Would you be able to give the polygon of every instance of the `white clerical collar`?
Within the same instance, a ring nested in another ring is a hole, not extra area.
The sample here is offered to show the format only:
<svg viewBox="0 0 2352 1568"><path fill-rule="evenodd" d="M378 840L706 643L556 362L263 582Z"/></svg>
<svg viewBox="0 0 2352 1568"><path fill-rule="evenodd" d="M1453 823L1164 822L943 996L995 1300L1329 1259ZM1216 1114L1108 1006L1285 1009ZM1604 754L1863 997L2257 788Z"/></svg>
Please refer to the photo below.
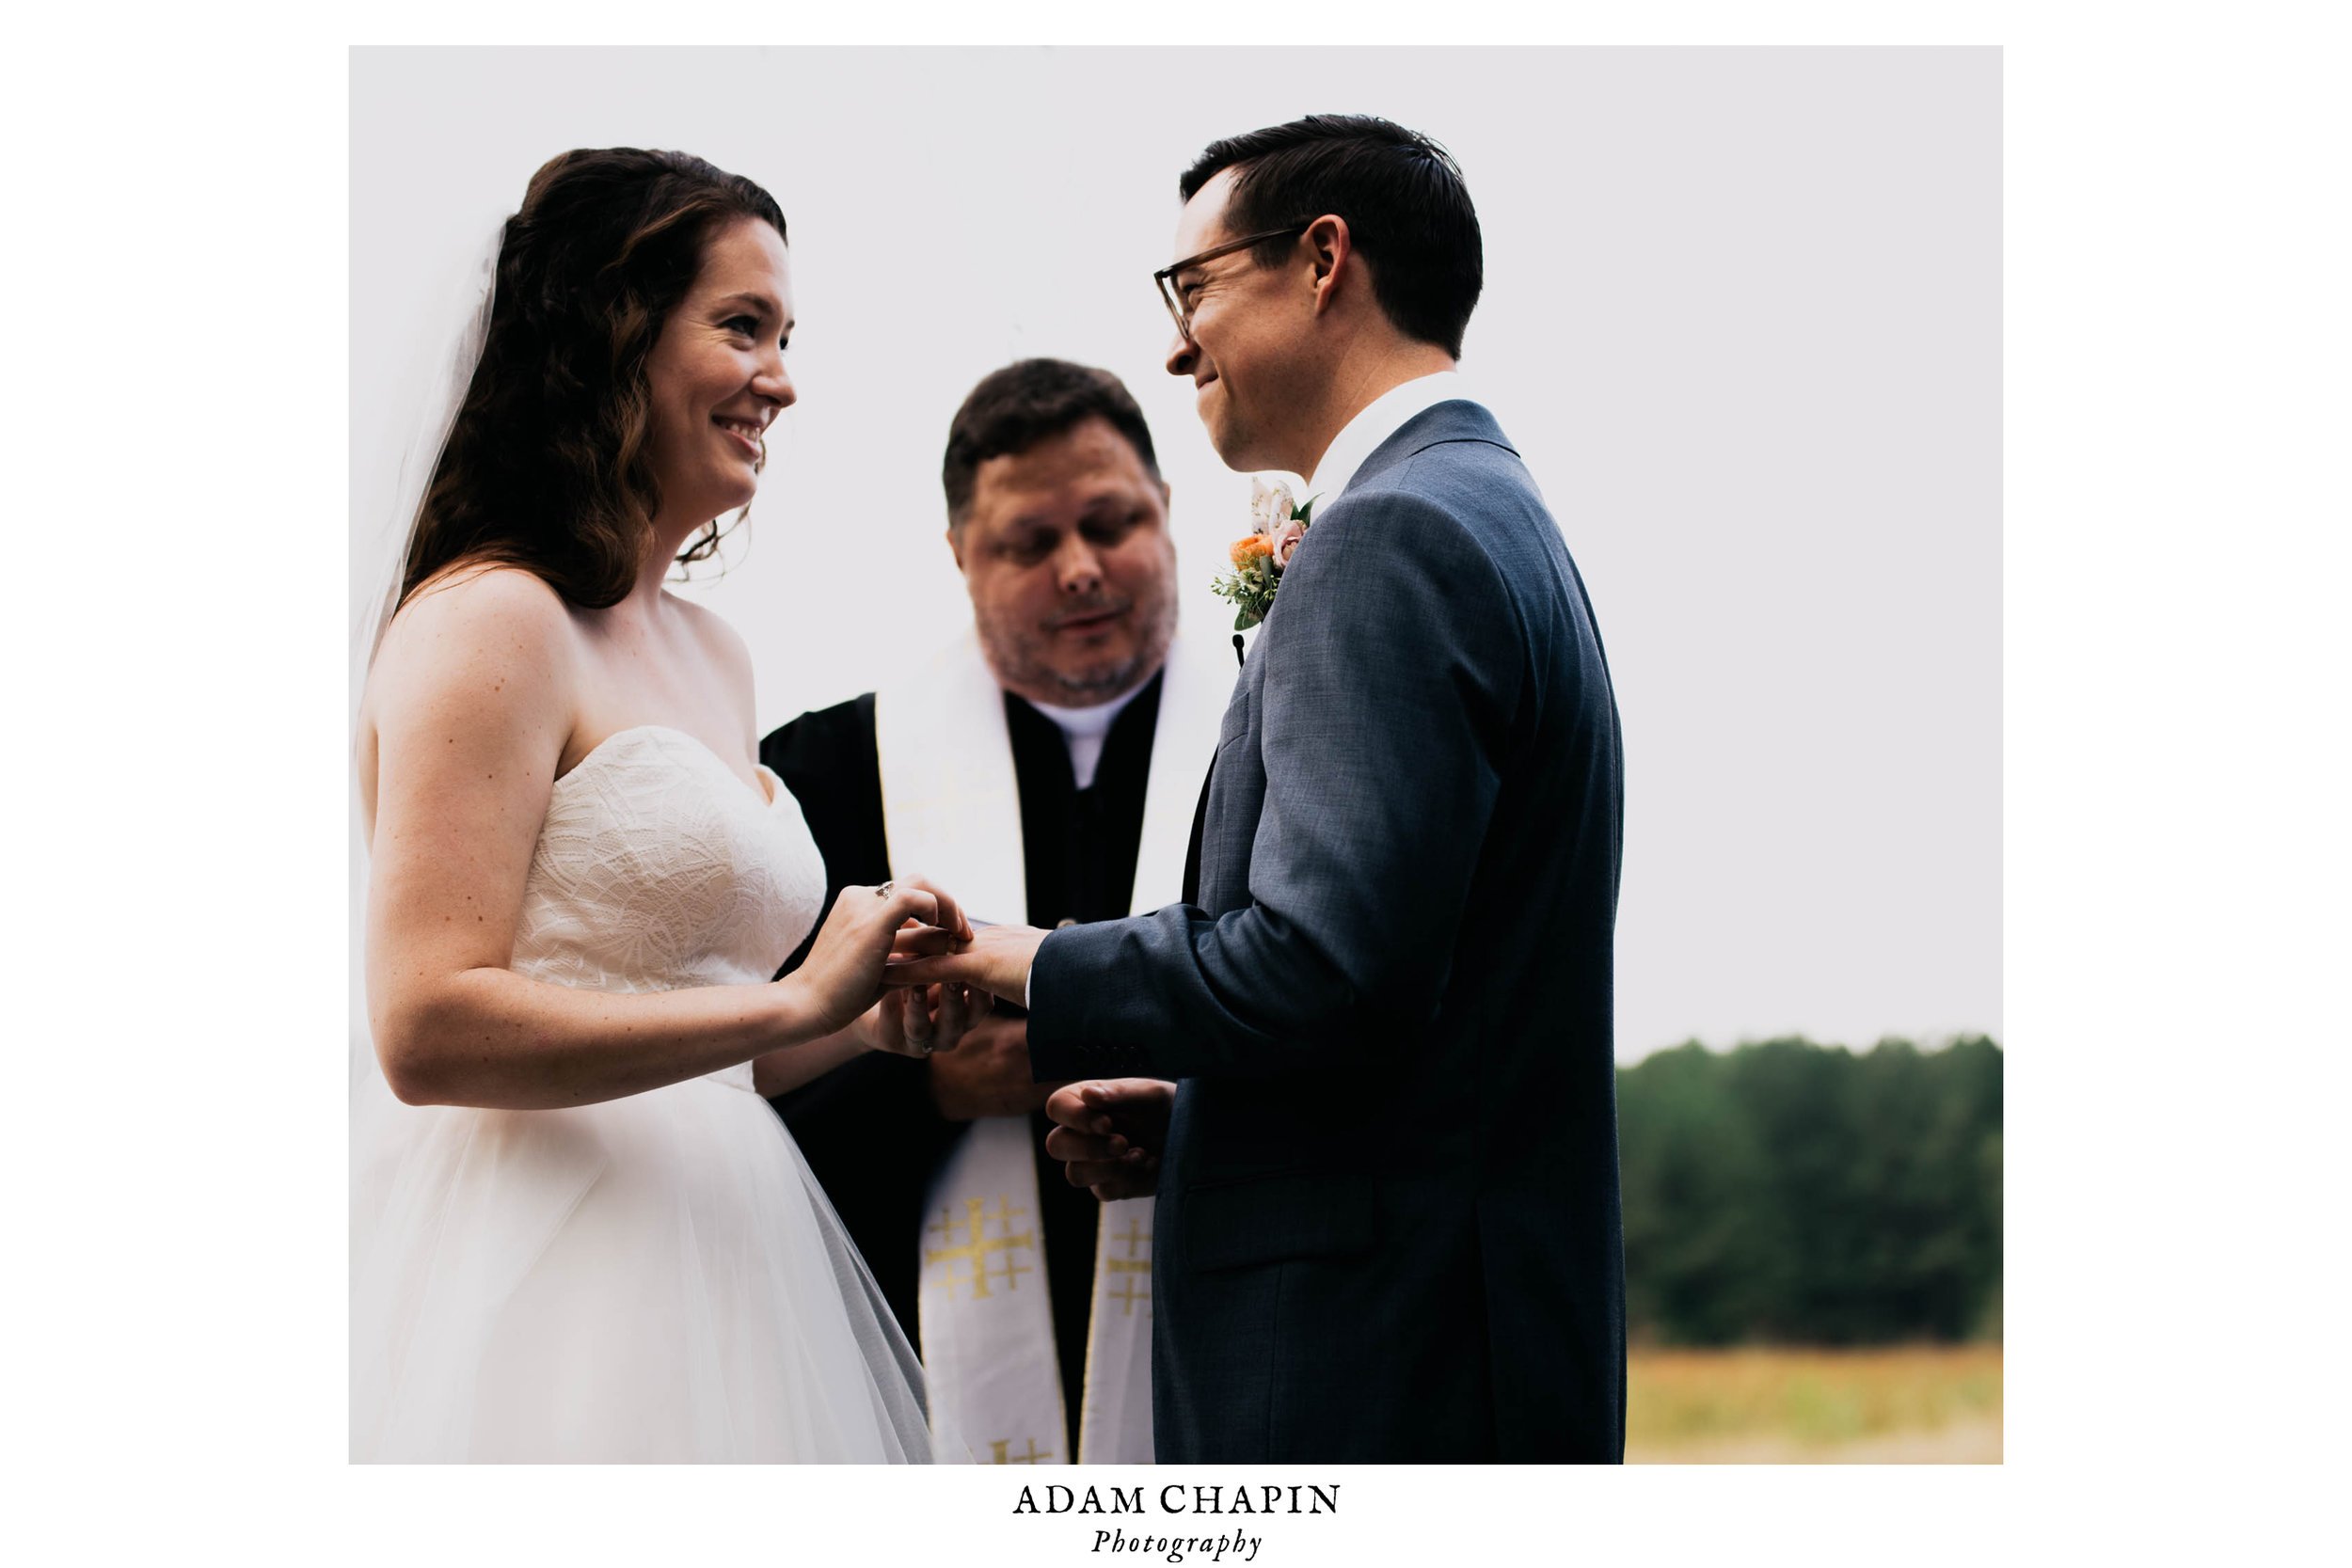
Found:
<svg viewBox="0 0 2352 1568"><path fill-rule="evenodd" d="M1053 721L1061 732L1070 754L1076 788L1083 790L1090 787L1108 732L1120 712L1152 682L1149 675L1128 692L1105 704L1081 708L1061 707L1025 698L1028 705Z"/></svg>
<svg viewBox="0 0 2352 1568"><path fill-rule="evenodd" d="M1440 403L1469 397L1458 371L1442 371L1401 383L1373 401L1349 420L1327 449L1301 499L1316 496L1317 513L1336 499L1372 452L1415 416Z"/></svg>

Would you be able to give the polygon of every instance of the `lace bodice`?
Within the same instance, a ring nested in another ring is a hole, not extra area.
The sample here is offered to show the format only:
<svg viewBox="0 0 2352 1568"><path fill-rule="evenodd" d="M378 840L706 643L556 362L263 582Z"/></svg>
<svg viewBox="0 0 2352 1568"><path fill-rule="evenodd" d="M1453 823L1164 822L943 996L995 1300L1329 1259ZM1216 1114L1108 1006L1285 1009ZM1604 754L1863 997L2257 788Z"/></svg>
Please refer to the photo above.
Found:
<svg viewBox="0 0 2352 1568"><path fill-rule="evenodd" d="M806 935L822 907L826 871L795 800L775 775L762 768L763 800L700 740L660 726L640 726L612 735L556 783L526 881L512 968L528 976L582 989L631 992L767 981ZM749 1063L715 1075L749 1087Z"/></svg>

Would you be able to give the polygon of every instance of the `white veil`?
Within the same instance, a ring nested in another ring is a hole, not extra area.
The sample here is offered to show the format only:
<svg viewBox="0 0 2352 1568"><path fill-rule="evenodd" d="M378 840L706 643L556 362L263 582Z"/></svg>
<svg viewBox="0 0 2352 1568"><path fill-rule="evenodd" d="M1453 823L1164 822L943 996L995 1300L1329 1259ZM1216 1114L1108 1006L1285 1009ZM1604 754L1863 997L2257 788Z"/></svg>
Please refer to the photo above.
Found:
<svg viewBox="0 0 2352 1568"><path fill-rule="evenodd" d="M346 763L356 759L360 708L369 666L392 613L421 505L483 351L493 303L493 286L505 219L487 224L487 240L451 262L427 292L428 305L405 363L390 378L392 416L384 429L352 431L354 560L347 660ZM355 1095L377 1076L367 1016L363 980L367 846L356 767L350 771L348 877L351 1072ZM387 450L405 417L406 433L395 459Z"/></svg>
<svg viewBox="0 0 2352 1568"><path fill-rule="evenodd" d="M483 351L494 301L495 274L504 230L504 219L489 226L486 241L441 277L430 298L431 322L409 341L416 346L395 390L394 408L413 412L413 422L392 475L388 501L381 512L358 502L372 542L373 593L363 593L354 606L352 649L355 676L361 678L391 614L421 505ZM357 677L352 708L357 711Z"/></svg>

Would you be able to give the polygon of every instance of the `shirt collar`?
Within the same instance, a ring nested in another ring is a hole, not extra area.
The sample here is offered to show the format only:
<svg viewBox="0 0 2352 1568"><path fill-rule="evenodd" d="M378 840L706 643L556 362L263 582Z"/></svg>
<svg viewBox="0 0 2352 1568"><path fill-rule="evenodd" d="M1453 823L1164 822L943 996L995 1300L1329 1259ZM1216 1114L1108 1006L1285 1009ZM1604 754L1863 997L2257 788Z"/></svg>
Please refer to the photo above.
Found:
<svg viewBox="0 0 2352 1568"><path fill-rule="evenodd" d="M1068 741L1074 742L1083 738L1098 738L1106 736L1116 719L1152 682L1148 675L1129 691L1108 703L1082 708L1062 707L1028 700L1029 705L1055 723Z"/></svg>
<svg viewBox="0 0 2352 1568"><path fill-rule="evenodd" d="M1074 787L1082 792L1093 786L1110 730L1119 717L1157 676L1157 672L1123 695L1108 703L1082 708L1061 707L1022 699L1057 726L1062 736L1069 757Z"/></svg>
<svg viewBox="0 0 2352 1568"><path fill-rule="evenodd" d="M1437 404L1467 397L1459 372L1445 370L1401 383L1367 404L1336 436L1322 457L1302 499L1315 498L1318 510L1333 502L1371 454L1407 421Z"/></svg>

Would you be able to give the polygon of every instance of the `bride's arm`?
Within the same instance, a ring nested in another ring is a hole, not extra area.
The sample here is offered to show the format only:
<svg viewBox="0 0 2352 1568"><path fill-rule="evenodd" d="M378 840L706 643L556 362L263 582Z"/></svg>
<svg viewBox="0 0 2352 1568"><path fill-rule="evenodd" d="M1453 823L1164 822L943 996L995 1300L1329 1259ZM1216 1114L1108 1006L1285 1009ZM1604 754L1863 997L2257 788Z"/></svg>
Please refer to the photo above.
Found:
<svg viewBox="0 0 2352 1568"><path fill-rule="evenodd" d="M908 1046L908 1029L911 1024L939 1052L952 1051L969 1027L987 1015L993 1006L987 993L953 984L896 988L849 1029L791 1049L769 1053L755 1059L755 1085L763 1096L771 1098L799 1088L866 1049L899 1054L930 1054L930 1051Z"/></svg>
<svg viewBox="0 0 2352 1568"><path fill-rule="evenodd" d="M387 637L370 678L375 789L366 964L371 1022L379 1060L393 1091L405 1101L509 1108L569 1107L644 1091L840 1035L880 996L880 969L902 917L930 918L936 907L930 893L901 884L889 898L845 900L802 969L782 981L624 996L531 980L509 970L527 873L572 721L573 628L560 598L529 574L494 570L411 602Z"/></svg>
<svg viewBox="0 0 2352 1568"><path fill-rule="evenodd" d="M796 1048L768 1052L754 1059L755 1087L761 1096L771 1098L797 1089L867 1050L853 1029L810 1041Z"/></svg>

